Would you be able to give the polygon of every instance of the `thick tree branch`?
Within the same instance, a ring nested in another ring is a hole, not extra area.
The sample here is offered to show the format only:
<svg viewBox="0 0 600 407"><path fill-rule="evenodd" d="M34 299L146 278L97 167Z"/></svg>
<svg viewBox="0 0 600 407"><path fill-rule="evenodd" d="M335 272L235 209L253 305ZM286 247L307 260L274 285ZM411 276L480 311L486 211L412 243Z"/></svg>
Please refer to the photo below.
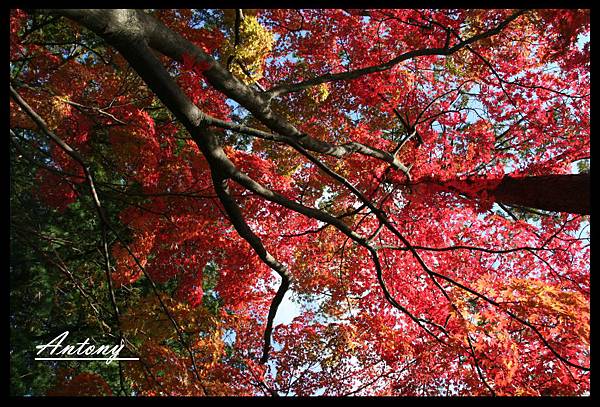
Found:
<svg viewBox="0 0 600 407"><path fill-rule="evenodd" d="M397 158L385 151L356 142L339 145L333 145L316 139L300 131L287 121L272 111L266 98L261 94L256 92L233 76L230 72L202 50L173 31L151 16L139 10L70 10L41 10L45 13L59 14L77 21L104 38L122 52L118 44L126 36L148 44L152 48L177 61L183 61L183 55L189 55L199 63L206 63L209 67L204 73L205 78L213 87L232 99L248 110L262 123L274 132L295 141L308 150L340 158L354 153L358 153L385 161L395 168L407 173L407 169ZM196 120L212 120L204 115L197 115ZM252 135L259 136L255 131ZM285 138L278 141L286 142Z"/></svg>
<svg viewBox="0 0 600 407"><path fill-rule="evenodd" d="M142 78L173 113L185 126L208 161L213 175L213 182L217 193L238 233L247 240L262 260L282 277L282 283L272 303L268 318L262 361L266 362L268 356L273 320L278 307L291 281L291 277L283 265L276 261L264 248L259 238L252 232L244 221L241 212L227 191L227 187L223 183L234 173L239 171L227 157L220 146L216 135L206 129L204 121L205 116L182 92L149 48L138 35L138 21L130 15L123 16L121 12L116 12L109 21L115 23L126 21L131 30L104 33L106 40L118 49Z"/></svg>
<svg viewBox="0 0 600 407"><path fill-rule="evenodd" d="M213 172L212 177L215 190L229 218L239 235L250 244L261 260L271 268L278 273L281 278L281 284L271 304L264 333L264 339L263 352L260 362L264 364L267 362L270 348L273 323L277 310L282 301L284 296L293 280L293 276L288 271L284 265L279 262L266 250L259 237L255 235L246 222L239 207L230 195L226 179Z"/></svg>

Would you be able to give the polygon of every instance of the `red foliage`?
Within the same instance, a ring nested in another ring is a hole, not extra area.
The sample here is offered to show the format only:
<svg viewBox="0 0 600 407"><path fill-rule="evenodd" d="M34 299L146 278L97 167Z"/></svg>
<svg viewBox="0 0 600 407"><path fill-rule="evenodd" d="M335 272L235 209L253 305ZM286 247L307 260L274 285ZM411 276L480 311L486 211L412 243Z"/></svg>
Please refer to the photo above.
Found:
<svg viewBox="0 0 600 407"><path fill-rule="evenodd" d="M87 372L83 372L75 375L72 369L62 369L57 376L59 378L56 386L52 390L48 392L47 396L113 396L112 391L104 379L98 374Z"/></svg>
<svg viewBox="0 0 600 407"><path fill-rule="evenodd" d="M123 178L127 191L145 198L118 214L131 239L127 247L120 241L111 246L116 288L141 280L140 264L154 282L163 283L176 279L175 300L201 311L207 296L218 299L219 339L195 336L212 345L206 375L217 393L267 393L272 387L289 394L486 395L584 394L589 391L589 347L589 246L578 234L588 219L569 214L515 218L494 207L491 194L503 177L570 173L575 162L590 157L589 10L531 10L519 16L493 35L487 35L449 55L422 55L346 80L332 81L273 99L267 118L276 115L314 139L337 146L356 142L390 153L415 129L416 133L396 155L410 170L411 180L383 160L359 153L338 157L314 153L320 161L377 205L397 233L366 212L356 195L286 145L215 128L224 154L236 168L261 185L301 205L328 212L377 248L381 267L377 270L370 253L333 227L262 198L229 179L229 190L246 222L268 252L293 274L293 292L304 301L301 317L275 327L270 366L257 365L263 345L262 330L279 279L237 232L213 189L210 166L196 144L168 114L159 114L144 86L122 90L123 70L75 60L65 62L42 46L26 46L17 38L28 16L19 10L11 12L11 60L28 55L36 69L22 73L24 83L32 83L43 74L56 94L75 103L105 106L109 114L90 117L67 103L52 102L33 86L20 91L64 139L84 154L93 155L102 129L111 172ZM262 84L285 84L381 65L407 52L453 46L496 27L515 10L270 10L248 11L277 38L265 63ZM167 345L147 341L141 353L163 376L155 383L136 370L137 388L144 394L200 395L205 393L192 375L190 362ZM183 53L182 61L171 65L178 87L205 113L226 121L238 121L240 112L217 87L210 86L205 74L214 64ZM218 28L194 27L193 11L158 10L157 17L225 66L218 54L226 35ZM82 183L82 178L59 176L42 169L39 173L39 193L48 205L63 210L78 197L69 183ZM58 394L106 391L103 383L90 375L80 375L62 384ZM60 171L82 175L78 164L53 147L49 155ZM11 126L34 131L31 121L11 104ZM269 121L246 115L242 124L265 131ZM209 292L204 292L207 264L215 265L217 277ZM229 335L229 349L221 343Z"/></svg>

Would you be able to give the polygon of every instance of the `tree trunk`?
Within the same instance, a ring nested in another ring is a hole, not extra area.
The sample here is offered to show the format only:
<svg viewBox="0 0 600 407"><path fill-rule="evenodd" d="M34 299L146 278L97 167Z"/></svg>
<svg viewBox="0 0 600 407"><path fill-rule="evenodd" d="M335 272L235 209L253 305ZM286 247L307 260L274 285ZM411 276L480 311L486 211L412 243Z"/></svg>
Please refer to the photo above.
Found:
<svg viewBox="0 0 600 407"><path fill-rule="evenodd" d="M535 176L516 178L504 177L499 185L490 192L495 198L496 202L516 205L550 211L574 213L585 215L590 215L590 179L589 174L567 174L561 175Z"/></svg>

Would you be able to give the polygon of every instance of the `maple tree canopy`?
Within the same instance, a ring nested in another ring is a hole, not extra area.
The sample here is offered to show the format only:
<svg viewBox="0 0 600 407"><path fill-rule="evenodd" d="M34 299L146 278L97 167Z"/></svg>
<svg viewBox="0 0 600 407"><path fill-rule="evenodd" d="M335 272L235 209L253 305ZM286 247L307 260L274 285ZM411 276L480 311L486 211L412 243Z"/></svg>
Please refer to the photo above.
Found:
<svg viewBox="0 0 600 407"><path fill-rule="evenodd" d="M16 394L87 395L490 395L584 395L589 393L589 231L590 85L589 10L236 9L212 10L15 10L10 11L11 303L11 391ZM34 361L34 349L68 329L72 339L92 337L100 343L126 344L120 356L140 359L111 363Z"/></svg>

